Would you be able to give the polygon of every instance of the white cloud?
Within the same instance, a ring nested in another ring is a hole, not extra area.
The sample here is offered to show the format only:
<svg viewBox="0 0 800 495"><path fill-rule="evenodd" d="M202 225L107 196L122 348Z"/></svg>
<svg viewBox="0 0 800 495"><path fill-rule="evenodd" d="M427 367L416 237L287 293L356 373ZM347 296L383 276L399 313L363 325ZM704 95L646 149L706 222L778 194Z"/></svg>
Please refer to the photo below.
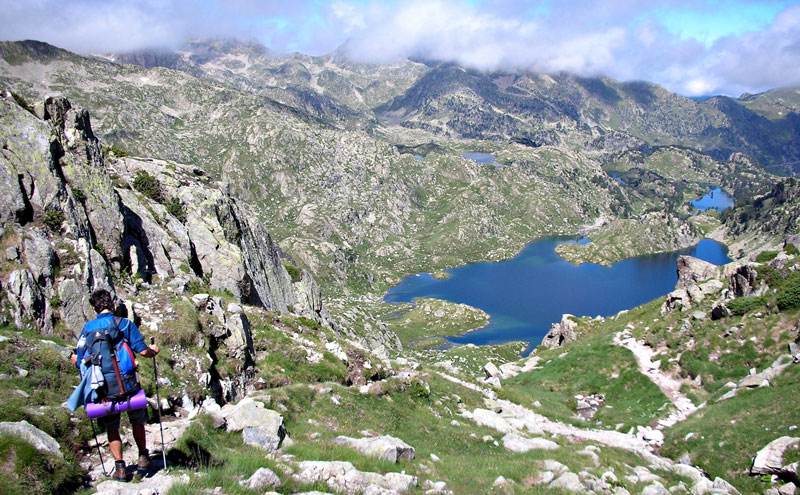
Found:
<svg viewBox="0 0 800 495"><path fill-rule="evenodd" d="M460 0L357 1L337 0L325 5L312 0L280 1L237 0L196 2L189 0L36 0L30 1L0 0L0 39L38 39L82 53L132 50L145 47L177 46L188 38L222 36L255 37L277 52L297 49L314 55L330 52L347 39L347 51L358 60L380 62L411 56L453 61L476 69L549 72L568 71L584 75L606 75L623 80L651 80L683 94L756 92L779 86L800 85L800 5L787 8L764 29L718 39L712 43L671 34L655 14L671 9L720 9L719 4L708 0L606 0L560 0L536 4L520 0L500 0L473 4Z"/></svg>

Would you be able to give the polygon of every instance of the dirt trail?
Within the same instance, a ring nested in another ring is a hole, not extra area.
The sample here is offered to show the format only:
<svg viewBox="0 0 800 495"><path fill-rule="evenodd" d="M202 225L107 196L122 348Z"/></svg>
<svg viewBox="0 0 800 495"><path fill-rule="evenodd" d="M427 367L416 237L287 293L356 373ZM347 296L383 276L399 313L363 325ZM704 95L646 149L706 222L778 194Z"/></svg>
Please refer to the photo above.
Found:
<svg viewBox="0 0 800 495"><path fill-rule="evenodd" d="M658 421L656 429L664 429L684 420L691 414L699 408L691 400L680 391L682 382L660 370L661 360L652 361L657 351L637 340L626 331L615 334L614 344L630 350L634 355L640 372L649 378L664 394L676 408L670 415Z"/></svg>

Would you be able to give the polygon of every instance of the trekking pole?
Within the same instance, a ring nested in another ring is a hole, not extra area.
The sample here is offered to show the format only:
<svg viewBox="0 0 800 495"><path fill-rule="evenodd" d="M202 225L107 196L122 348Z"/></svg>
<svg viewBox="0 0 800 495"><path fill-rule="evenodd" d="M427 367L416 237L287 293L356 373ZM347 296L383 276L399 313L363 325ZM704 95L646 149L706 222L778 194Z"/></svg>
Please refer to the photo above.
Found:
<svg viewBox="0 0 800 495"><path fill-rule="evenodd" d="M101 468L103 472L104 476L108 476L108 474L105 469L99 442L93 420L90 418L90 423L92 428L95 440L99 458L101 463Z"/></svg>
<svg viewBox="0 0 800 495"><path fill-rule="evenodd" d="M156 355L153 358L155 384L157 400L157 406L158 418L161 438L162 452L162 456L163 464L165 471L167 468L167 463L166 459L164 441L162 421L161 414L161 407L159 390L157 368L157 364ZM155 343L154 337L151 337L150 340L151 345Z"/></svg>

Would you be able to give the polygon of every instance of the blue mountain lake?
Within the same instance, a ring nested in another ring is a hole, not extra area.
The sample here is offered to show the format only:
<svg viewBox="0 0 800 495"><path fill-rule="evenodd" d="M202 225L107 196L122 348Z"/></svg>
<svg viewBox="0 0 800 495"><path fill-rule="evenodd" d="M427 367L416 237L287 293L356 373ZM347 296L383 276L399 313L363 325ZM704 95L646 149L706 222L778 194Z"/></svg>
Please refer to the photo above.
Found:
<svg viewBox="0 0 800 495"><path fill-rule="evenodd" d="M504 165L496 162L496 156L492 154L488 153L476 152L462 152L461 154L463 158L469 159L478 162L478 163L491 164L497 167L503 167Z"/></svg>
<svg viewBox="0 0 800 495"><path fill-rule="evenodd" d="M728 263L727 247L710 240L703 240L695 247L671 253L636 257L620 261L609 267L592 264L574 265L563 260L554 250L559 243L586 241L562 238L546 238L530 242L516 257L500 262L484 262L471 264L448 270L450 278L439 280L427 272L405 277L399 284L388 291L384 298L388 303L412 302L415 297L436 298L477 307L491 315L490 323L484 328L448 340L455 344L496 344L512 341L524 341L537 346L553 322L560 322L563 312L579 316L611 316L624 309L629 309L664 295L673 290L677 280L677 260L680 255L687 254L718 265Z"/></svg>
<svg viewBox="0 0 800 495"><path fill-rule="evenodd" d="M714 188L709 193L698 200L689 201L695 208L702 211L710 209L714 209L720 211L734 206L734 199L724 191L718 188Z"/></svg>

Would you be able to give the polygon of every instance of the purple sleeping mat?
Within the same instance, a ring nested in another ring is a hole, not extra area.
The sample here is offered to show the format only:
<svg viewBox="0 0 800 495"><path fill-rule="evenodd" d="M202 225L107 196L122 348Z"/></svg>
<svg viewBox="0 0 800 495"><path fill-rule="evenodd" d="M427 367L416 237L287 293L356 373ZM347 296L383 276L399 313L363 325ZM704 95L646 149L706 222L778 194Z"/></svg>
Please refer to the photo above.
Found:
<svg viewBox="0 0 800 495"><path fill-rule="evenodd" d="M89 418L93 419L125 411L146 408L147 402L144 390L140 390L137 394L130 398L130 401L109 402L101 403L89 403L85 405L86 412Z"/></svg>

